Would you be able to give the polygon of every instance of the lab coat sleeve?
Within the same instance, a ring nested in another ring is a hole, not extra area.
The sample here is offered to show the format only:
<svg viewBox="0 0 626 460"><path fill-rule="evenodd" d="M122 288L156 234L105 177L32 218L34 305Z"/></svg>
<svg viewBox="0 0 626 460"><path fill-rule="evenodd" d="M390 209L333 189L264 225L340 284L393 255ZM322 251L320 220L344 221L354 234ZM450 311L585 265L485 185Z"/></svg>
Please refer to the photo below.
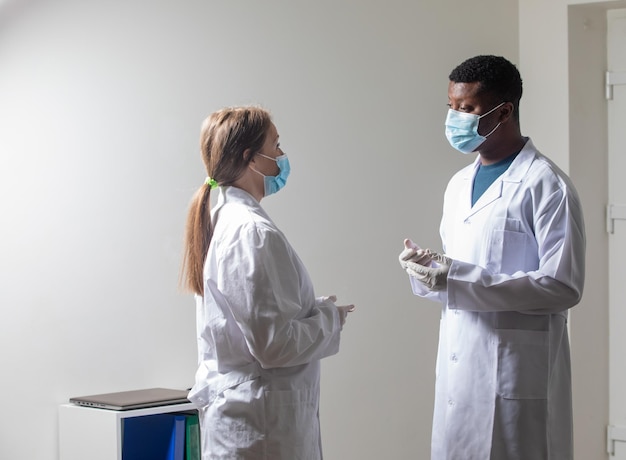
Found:
<svg viewBox="0 0 626 460"><path fill-rule="evenodd" d="M243 229L239 237L220 258L221 278L226 281L219 288L229 300L233 315L244 336L250 352L263 368L289 367L303 364L338 353L340 338L340 323L339 314L334 303L315 298L309 276L283 235L275 229L258 226Z"/></svg>
<svg viewBox="0 0 626 460"><path fill-rule="evenodd" d="M556 313L566 310L574 306L580 301L581 291L552 278L543 275L539 272L522 273L518 272L513 275L493 275L476 265L455 261L452 266L448 280L448 308L453 309L476 311L514 311L539 314Z"/></svg>
<svg viewBox="0 0 626 460"><path fill-rule="evenodd" d="M561 188L551 192L549 196L541 199L541 203L534 212L535 218L535 238L538 250L537 256L538 266L537 270L518 271L511 274L493 273L480 266L456 260L452 264L449 271L447 287L448 307L454 309L481 311L517 311L533 314L554 313L563 311L576 305L582 296L584 282L585 236L582 212L578 197Z"/></svg>
<svg viewBox="0 0 626 460"><path fill-rule="evenodd" d="M413 294L436 302L445 303L447 298L447 293L445 290L435 291L430 290L427 286L416 279L410 276L409 278Z"/></svg>

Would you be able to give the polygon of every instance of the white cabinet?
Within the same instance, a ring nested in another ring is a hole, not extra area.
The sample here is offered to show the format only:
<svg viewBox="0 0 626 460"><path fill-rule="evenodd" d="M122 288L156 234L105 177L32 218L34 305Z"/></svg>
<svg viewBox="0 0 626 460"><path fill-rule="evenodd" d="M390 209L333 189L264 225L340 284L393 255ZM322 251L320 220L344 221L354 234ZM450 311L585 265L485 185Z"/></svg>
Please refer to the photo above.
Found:
<svg viewBox="0 0 626 460"><path fill-rule="evenodd" d="M158 414L189 411L195 409L194 405L190 403L179 404L131 410L121 411L84 407L73 404L64 404L59 407L59 446L60 460L122 460L123 420L127 418Z"/></svg>
<svg viewBox="0 0 626 460"><path fill-rule="evenodd" d="M626 426L613 425L609 425L607 431L607 449L611 460L626 460Z"/></svg>

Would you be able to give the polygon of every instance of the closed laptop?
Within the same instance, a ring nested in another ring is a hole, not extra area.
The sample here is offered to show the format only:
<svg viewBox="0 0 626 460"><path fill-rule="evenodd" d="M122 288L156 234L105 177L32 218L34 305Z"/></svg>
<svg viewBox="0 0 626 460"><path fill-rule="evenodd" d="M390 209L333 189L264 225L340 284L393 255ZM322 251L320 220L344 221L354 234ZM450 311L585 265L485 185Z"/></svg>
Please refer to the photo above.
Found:
<svg viewBox="0 0 626 460"><path fill-rule="evenodd" d="M118 392L84 396L70 398L70 402L81 406L117 410L126 410L175 404L188 403L187 397L189 390L183 390L164 388L151 388L144 389Z"/></svg>

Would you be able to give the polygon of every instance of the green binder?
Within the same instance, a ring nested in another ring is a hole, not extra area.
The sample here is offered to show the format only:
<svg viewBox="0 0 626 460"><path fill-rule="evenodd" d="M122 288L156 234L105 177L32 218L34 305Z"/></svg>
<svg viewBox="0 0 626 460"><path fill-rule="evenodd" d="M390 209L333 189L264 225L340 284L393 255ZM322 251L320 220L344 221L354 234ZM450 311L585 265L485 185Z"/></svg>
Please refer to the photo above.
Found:
<svg viewBox="0 0 626 460"><path fill-rule="evenodd" d="M199 419L197 414L186 414L186 460L201 460L200 434Z"/></svg>

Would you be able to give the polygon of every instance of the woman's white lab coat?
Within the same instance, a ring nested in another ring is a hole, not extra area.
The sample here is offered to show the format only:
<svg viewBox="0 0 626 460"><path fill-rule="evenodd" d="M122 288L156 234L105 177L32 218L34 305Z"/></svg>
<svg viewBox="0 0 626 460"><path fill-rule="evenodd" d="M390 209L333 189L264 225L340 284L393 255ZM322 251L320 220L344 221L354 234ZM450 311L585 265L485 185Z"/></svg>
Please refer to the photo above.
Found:
<svg viewBox="0 0 626 460"><path fill-rule="evenodd" d="M314 296L313 286L305 268L285 237L254 198L243 190L233 187L220 187L218 200L212 212L214 232L204 269L204 297L197 297L197 323L199 362L195 384L188 398L199 408L203 459L271 460L317 460L322 458L318 412L319 400L320 359L338 352L340 337L340 322L337 310L332 302Z"/></svg>
<svg viewBox="0 0 626 460"><path fill-rule="evenodd" d="M471 205L472 180L478 165L478 160L455 175L448 184L440 230L444 251L452 260L446 292L434 293L426 291L420 283L412 279L413 293L443 302L436 373L436 391L432 439L432 460L572 460L571 370L567 326L567 310L578 303L582 294L584 279L585 234L581 204L570 179L528 142L505 173L492 184L475 205Z"/></svg>

